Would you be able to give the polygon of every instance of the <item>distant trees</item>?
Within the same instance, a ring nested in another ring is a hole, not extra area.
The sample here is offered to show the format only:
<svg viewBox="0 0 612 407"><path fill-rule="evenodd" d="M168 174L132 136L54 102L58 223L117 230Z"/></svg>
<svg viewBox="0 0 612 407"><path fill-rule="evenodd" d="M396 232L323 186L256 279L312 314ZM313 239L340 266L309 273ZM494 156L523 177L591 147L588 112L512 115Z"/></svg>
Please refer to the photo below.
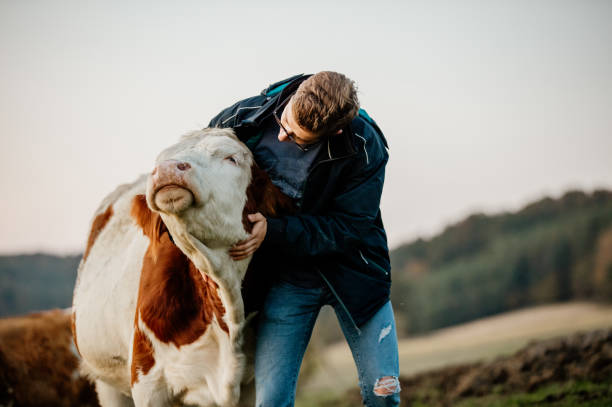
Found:
<svg viewBox="0 0 612 407"><path fill-rule="evenodd" d="M575 299L591 299L610 300L612 292L612 192L597 191L590 195L572 190L557 200L547 198L529 205L517 213L491 216L473 215L463 221L449 227L441 234L427 241L421 239L392 251L393 280L392 297L398 319L402 319L403 334L419 333L526 306Z"/></svg>
<svg viewBox="0 0 612 407"><path fill-rule="evenodd" d="M45 310L52 308L63 308L71 306L72 293L77 273L77 270L81 255L61 257L43 254L33 254L35 255L0 256L0 316L19 315L34 311Z"/></svg>

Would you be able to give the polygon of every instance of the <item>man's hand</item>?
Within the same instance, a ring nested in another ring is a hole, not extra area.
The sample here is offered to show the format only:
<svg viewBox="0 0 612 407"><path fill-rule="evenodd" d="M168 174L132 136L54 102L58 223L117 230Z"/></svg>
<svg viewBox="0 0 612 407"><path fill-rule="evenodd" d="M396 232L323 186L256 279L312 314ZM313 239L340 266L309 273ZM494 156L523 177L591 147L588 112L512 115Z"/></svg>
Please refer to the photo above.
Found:
<svg viewBox="0 0 612 407"><path fill-rule="evenodd" d="M267 220L261 213L257 212L257 213L248 215L248 220L254 224L250 235L247 239L240 242L233 246L229 251L230 256L236 261L244 259L253 254L261 245L265 237L267 230Z"/></svg>

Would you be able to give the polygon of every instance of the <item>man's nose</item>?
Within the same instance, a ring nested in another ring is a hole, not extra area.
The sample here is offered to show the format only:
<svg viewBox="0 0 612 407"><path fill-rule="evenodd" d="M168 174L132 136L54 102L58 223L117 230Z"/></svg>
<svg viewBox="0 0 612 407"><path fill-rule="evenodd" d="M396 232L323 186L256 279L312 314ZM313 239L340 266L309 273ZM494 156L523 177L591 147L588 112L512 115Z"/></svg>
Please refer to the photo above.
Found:
<svg viewBox="0 0 612 407"><path fill-rule="evenodd" d="M279 131L278 135L277 137L280 142L283 142L288 140L288 136L286 132L281 128Z"/></svg>

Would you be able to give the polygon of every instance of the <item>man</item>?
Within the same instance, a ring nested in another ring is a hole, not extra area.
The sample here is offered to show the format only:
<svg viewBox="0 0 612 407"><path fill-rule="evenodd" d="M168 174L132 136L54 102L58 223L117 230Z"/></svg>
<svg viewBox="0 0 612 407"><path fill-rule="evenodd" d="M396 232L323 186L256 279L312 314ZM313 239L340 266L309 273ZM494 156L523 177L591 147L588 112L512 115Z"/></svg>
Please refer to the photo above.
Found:
<svg viewBox="0 0 612 407"><path fill-rule="evenodd" d="M354 82L338 72L320 72L314 75L298 75L270 86L259 95L241 101L223 111L209 122L211 127L232 127L252 151L258 165L268 172L274 184L296 201L296 214L267 219L258 213L248 215L253 227L250 238L236 245L229 253L236 261L257 252L252 261L258 276L270 278L271 285L260 313L255 360L256 406L276 407L293 405L299 368L317 316L321 307L327 304L333 306L356 362L364 404L368 406L399 405L399 373L394 316L389 300L390 282L390 266L386 238L379 207L388 157L386 140L377 125L359 106Z"/></svg>

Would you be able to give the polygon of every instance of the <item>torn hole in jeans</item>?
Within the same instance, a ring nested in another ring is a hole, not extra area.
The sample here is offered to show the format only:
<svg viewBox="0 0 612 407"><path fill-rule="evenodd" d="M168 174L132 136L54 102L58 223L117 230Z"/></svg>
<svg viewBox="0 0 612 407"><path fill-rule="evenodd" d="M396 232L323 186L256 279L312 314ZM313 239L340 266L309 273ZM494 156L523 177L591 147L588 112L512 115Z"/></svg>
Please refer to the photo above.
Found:
<svg viewBox="0 0 612 407"><path fill-rule="evenodd" d="M374 385L373 391L375 395L383 397L389 396L396 393L400 392L400 384L398 378L394 376L385 376L378 379Z"/></svg>

